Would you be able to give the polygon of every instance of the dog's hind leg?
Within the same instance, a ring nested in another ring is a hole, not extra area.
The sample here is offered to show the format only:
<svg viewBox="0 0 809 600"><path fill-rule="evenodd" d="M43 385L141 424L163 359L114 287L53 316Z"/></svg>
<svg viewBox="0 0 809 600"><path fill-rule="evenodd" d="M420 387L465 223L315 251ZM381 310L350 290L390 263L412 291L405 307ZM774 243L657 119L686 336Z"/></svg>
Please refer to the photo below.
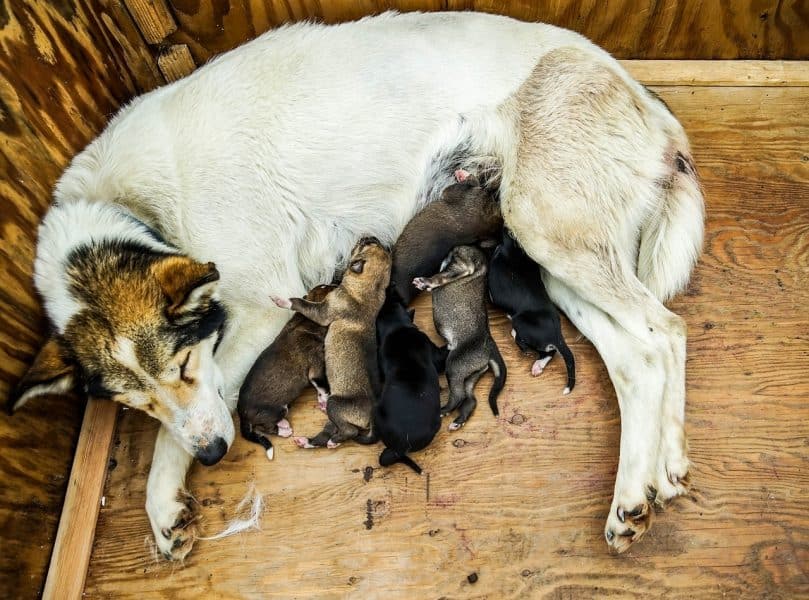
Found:
<svg viewBox="0 0 809 600"><path fill-rule="evenodd" d="M304 437L296 437L292 439L299 447L308 449L322 447L326 447L329 441L338 429L331 421L327 421L324 425L322 431L315 436L310 438Z"/></svg>
<svg viewBox="0 0 809 600"><path fill-rule="evenodd" d="M463 382L465 398L460 405L458 409L458 414L454 421L449 425L449 431L454 431L461 428L466 422L474 411L477 404L477 400L474 394L474 387L480 378L488 368L488 365L483 368L470 374Z"/></svg>

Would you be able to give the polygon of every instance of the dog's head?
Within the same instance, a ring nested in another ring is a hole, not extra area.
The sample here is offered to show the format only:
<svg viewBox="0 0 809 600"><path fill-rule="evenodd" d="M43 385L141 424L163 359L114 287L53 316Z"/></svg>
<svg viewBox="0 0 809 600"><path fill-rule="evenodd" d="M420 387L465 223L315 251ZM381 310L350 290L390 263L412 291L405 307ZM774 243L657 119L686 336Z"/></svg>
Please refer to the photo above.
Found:
<svg viewBox="0 0 809 600"><path fill-rule="evenodd" d="M135 243L103 240L75 247L60 261L48 261L47 246L41 239L35 271L38 287L57 331L46 343L10 397L10 413L38 396L79 391L95 397L112 399L156 417L188 452L205 464L214 464L225 454L234 437L233 423L223 398L223 378L212 356L225 323L225 311L217 296L219 274L213 263L201 263L170 251L166 245L159 249Z"/></svg>
<svg viewBox="0 0 809 600"><path fill-rule="evenodd" d="M341 283L344 287L359 293L372 290L377 293L383 295L385 289L389 284L391 265L391 254L376 238L368 237L360 239L353 249Z"/></svg>

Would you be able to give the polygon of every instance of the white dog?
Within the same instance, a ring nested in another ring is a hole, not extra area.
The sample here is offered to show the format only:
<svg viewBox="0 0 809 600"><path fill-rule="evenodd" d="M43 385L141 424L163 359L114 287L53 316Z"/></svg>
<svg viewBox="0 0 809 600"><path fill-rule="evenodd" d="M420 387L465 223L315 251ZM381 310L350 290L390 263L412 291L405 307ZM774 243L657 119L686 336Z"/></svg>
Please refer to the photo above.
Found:
<svg viewBox="0 0 809 600"><path fill-rule="evenodd" d="M618 474L605 533L611 547L623 551L650 526L650 505L684 493L688 469L684 433L685 324L660 303L684 287L700 251L703 231L703 200L683 129L662 103L629 76L611 57L574 32L472 12L380 16L338 26L302 24L277 29L211 62L185 79L133 100L71 164L55 188L55 202L40 228L34 278L55 331L10 399L14 409L38 395L78 388L146 411L162 421L147 489L147 509L159 548L167 558L184 558L193 544L194 530L183 496L185 474L194 456L209 465L222 458L235 436L231 413L241 381L260 351L273 339L291 313L275 308L269 295L300 296L313 285L329 281L358 238L369 234L391 244L416 211L443 191L456 169L496 168L505 222L534 260L545 266L548 292L602 355L618 394L622 425Z"/></svg>

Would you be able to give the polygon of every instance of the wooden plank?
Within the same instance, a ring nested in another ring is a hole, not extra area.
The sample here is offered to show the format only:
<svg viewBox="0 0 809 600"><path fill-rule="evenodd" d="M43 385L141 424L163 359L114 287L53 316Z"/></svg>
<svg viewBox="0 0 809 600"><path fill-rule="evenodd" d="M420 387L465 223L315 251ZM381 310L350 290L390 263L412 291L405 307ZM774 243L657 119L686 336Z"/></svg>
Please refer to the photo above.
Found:
<svg viewBox="0 0 809 600"><path fill-rule="evenodd" d="M196 66L187 45L183 44L171 46L164 52L159 55L157 60L160 70L167 82L172 82L188 75L194 71Z"/></svg>
<svg viewBox="0 0 809 600"><path fill-rule="evenodd" d="M92 399L88 401L71 472L63 509L43 593L43 600L77 600L82 598L84 587L107 470L107 466L117 418L118 406L112 401Z"/></svg>
<svg viewBox="0 0 809 600"><path fill-rule="evenodd" d="M158 44L177 29L177 25L165 0L123 0L138 26L145 40L151 44Z"/></svg>
<svg viewBox="0 0 809 600"><path fill-rule="evenodd" d="M87 145L121 104L137 92L153 88L163 81L136 30L120 20L118 0L72 0L68 2L41 2L10 0L0 6L0 259L0 398L3 402L41 344L46 330L39 299L34 292L31 276L38 223L50 203L52 186L73 155ZM12 417L0 415L0 589L4 597L35 598L41 593L82 419L83 405L75 399L51 398L29 404Z"/></svg>
<svg viewBox="0 0 809 600"><path fill-rule="evenodd" d="M540 21L567 28L581 33L619 58L652 59L769 59L809 60L809 16L805 9L805 0L758 0L754 2L706 2L702 0L613 0L606 2L571 0L556 0L552 2L527 2L522 0L388 0L381 2L370 0L332 0L325 2L310 0L232 0L226 3L185 0L170 0L179 28L170 38L170 42L188 44L198 64L282 23L310 19L331 23L348 21L390 9L403 11L472 10L512 16L527 21Z"/></svg>
<svg viewBox="0 0 809 600"><path fill-rule="evenodd" d="M287 440L277 440L275 461L268 463L261 448L238 439L224 462L209 469L195 464L188 478L206 534L219 532L252 482L267 498L261 530L218 541L199 541L183 566L157 561L148 550L149 525L142 506L156 423L132 410L121 414L115 467L109 478L86 588L87 596L122 599L222 597L289 598L639 598L796 598L809 596L809 409L806 367L809 348L809 156L807 152L809 87L673 87L656 88L687 128L705 187L708 214L706 250L687 293L671 304L689 323L687 424L693 464L691 493L660 514L648 536L621 558L608 555L602 532L614 481L620 425L614 395L605 370L591 345L566 328L577 361L578 383L572 395L563 397L564 368L556 359L538 380L528 376L531 360L519 354L509 337L509 325L501 313L493 311L492 330L510 369L498 419L494 419L483 402L460 433L442 430L431 447L415 456L427 472L421 478L402 468L377 468L378 447L344 446L335 451L302 451ZM315 432L323 420L309 391L292 409L290 419L297 433ZM416 321L434 336L427 296L418 299ZM489 381L478 388L483 398Z"/></svg>
<svg viewBox="0 0 809 600"><path fill-rule="evenodd" d="M759 86L792 87L809 86L809 61L755 61L749 60L725 61L672 60L621 60L621 64L637 79L646 85L655 86Z"/></svg>

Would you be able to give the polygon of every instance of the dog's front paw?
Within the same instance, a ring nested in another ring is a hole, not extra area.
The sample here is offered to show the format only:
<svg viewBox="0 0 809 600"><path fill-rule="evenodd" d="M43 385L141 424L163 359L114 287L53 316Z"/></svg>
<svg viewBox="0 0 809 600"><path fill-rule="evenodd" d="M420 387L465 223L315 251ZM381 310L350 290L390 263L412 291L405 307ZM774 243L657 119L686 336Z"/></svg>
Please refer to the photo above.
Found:
<svg viewBox="0 0 809 600"><path fill-rule="evenodd" d="M292 305L291 301L287 298L282 298L274 296L271 296L271 299L278 307L286 309L290 309Z"/></svg>
<svg viewBox="0 0 809 600"><path fill-rule="evenodd" d="M311 444L308 437L293 437L293 441L298 447L308 449L314 448L315 446Z"/></svg>
<svg viewBox="0 0 809 600"><path fill-rule="evenodd" d="M424 291L428 291L432 290L432 286L430 282L426 278L422 277L418 277L413 279L412 284L418 289Z"/></svg>
<svg viewBox="0 0 809 600"><path fill-rule="evenodd" d="M645 500L637 503L619 503L614 501L605 526L605 538L611 549L617 553L624 553L632 544L640 539L650 527L653 513L649 501Z"/></svg>
<svg viewBox="0 0 809 600"><path fill-rule="evenodd" d="M184 560L191 550L197 535L197 517L193 508L191 496L179 490L177 494L178 499L160 506L156 503L147 503L147 509L158 549L163 557L168 560L179 561Z"/></svg>
<svg viewBox="0 0 809 600"><path fill-rule="evenodd" d="M531 370L531 375L535 377L539 376L550 361L553 356L549 356L536 360L533 364Z"/></svg>

